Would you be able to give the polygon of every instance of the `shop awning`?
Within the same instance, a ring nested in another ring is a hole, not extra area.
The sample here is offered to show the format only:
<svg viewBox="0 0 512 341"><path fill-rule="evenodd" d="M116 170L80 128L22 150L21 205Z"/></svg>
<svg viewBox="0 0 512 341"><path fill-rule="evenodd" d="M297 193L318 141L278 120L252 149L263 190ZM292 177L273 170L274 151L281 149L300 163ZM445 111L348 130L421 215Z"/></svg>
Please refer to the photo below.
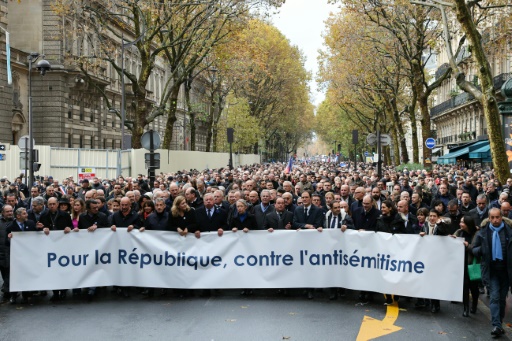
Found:
<svg viewBox="0 0 512 341"><path fill-rule="evenodd" d="M436 148L435 147L432 151L432 154L439 152L442 148L440 147Z"/></svg>
<svg viewBox="0 0 512 341"><path fill-rule="evenodd" d="M486 139L485 141L479 141L471 144L452 152L445 155L441 156L437 159L437 164L453 164L457 163L457 159L487 159L490 157L490 153L489 143ZM470 156L473 152L474 156ZM489 155L485 154L487 152Z"/></svg>
<svg viewBox="0 0 512 341"><path fill-rule="evenodd" d="M451 153L441 156L437 159L437 163L440 164L454 164L457 162L457 158L469 154L469 147L466 147Z"/></svg>
<svg viewBox="0 0 512 341"><path fill-rule="evenodd" d="M481 147L469 153L469 158L472 159L486 159L490 158L490 144L488 143Z"/></svg>

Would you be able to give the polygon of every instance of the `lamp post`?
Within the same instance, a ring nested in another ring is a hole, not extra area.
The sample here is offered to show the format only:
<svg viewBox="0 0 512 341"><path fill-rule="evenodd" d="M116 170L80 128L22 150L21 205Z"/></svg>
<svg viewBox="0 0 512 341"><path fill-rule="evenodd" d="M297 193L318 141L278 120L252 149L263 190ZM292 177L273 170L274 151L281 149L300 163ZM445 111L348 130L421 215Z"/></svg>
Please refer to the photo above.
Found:
<svg viewBox="0 0 512 341"><path fill-rule="evenodd" d="M27 58L29 65L28 69L29 83L29 97L28 95L29 109L28 117L29 125L29 149L28 153L29 167L29 187L32 187L34 183L34 151L33 128L33 114L32 91L32 69L33 63L37 61L40 57L44 58L44 56L36 52L31 52ZM46 59L42 59L37 63L36 68L43 77L51 68L50 64Z"/></svg>

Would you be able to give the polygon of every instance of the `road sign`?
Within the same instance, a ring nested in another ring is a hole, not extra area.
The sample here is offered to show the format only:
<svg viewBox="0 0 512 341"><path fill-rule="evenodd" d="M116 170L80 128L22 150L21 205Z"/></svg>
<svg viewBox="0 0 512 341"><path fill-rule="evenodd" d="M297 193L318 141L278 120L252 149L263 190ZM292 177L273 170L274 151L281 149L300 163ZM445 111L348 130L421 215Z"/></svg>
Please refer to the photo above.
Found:
<svg viewBox="0 0 512 341"><path fill-rule="evenodd" d="M365 151L364 154L365 157L368 157L369 156L369 152L367 151Z"/></svg>
<svg viewBox="0 0 512 341"><path fill-rule="evenodd" d="M6 159L6 154L0 154L0 161L5 161Z"/></svg>
<svg viewBox="0 0 512 341"><path fill-rule="evenodd" d="M154 160L154 165L155 166L151 167L151 163L150 160L145 160L145 168L148 169L152 168L159 169L160 167L160 160L158 159L159 160Z"/></svg>
<svg viewBox="0 0 512 341"><path fill-rule="evenodd" d="M0 144L0 151L5 151L6 150L6 146L2 144Z"/></svg>
<svg viewBox="0 0 512 341"><path fill-rule="evenodd" d="M366 141L368 145L376 145L377 141L377 135L372 133L371 133L367 135Z"/></svg>
<svg viewBox="0 0 512 341"><path fill-rule="evenodd" d="M433 149L435 146L436 145L435 140L434 138L427 138L425 142L425 146L430 149Z"/></svg>
<svg viewBox="0 0 512 341"><path fill-rule="evenodd" d="M381 134L380 137L380 141L382 146L389 146L391 143L391 136L387 134Z"/></svg>
<svg viewBox="0 0 512 341"><path fill-rule="evenodd" d="M25 135L21 137L18 142L18 147L22 150L28 150L30 146L29 145L29 135ZM35 139L33 139L33 146L35 146Z"/></svg>
<svg viewBox="0 0 512 341"><path fill-rule="evenodd" d="M150 161L151 157L151 153L145 153L145 161ZM154 160L160 160L160 153L153 153L154 155Z"/></svg>
<svg viewBox="0 0 512 341"><path fill-rule="evenodd" d="M151 134L153 137L153 149L159 149L161 144L161 138L158 132L154 131L148 131L143 134L141 138L141 143L142 147L148 150L150 150L150 142Z"/></svg>

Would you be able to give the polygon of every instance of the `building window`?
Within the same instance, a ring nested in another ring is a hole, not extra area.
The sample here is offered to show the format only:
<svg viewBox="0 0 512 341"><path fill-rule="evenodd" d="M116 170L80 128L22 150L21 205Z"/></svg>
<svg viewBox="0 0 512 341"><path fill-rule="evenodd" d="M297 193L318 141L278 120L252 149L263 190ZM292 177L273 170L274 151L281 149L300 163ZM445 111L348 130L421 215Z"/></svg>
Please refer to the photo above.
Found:
<svg viewBox="0 0 512 341"><path fill-rule="evenodd" d="M79 137L79 148L84 148L84 137L85 136L81 135Z"/></svg>

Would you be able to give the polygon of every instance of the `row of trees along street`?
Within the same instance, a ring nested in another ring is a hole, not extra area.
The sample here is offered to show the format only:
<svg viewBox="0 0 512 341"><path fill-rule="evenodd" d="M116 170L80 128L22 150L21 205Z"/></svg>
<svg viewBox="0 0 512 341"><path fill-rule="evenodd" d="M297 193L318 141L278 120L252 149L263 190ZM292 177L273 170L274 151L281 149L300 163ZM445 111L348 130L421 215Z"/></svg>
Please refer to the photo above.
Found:
<svg viewBox="0 0 512 341"><path fill-rule="evenodd" d="M93 77L97 67L111 66L120 77L125 77L132 98L133 118L125 123L132 134L132 147L141 148L140 138L156 118L165 116L166 120L163 148L169 148L173 136L173 127L178 119L178 99L182 96L185 100L186 113L190 118L191 150L196 150L196 124L200 121L207 126L206 151L220 151L226 148L226 127L235 128L235 151L246 152L265 151L267 158L275 158L293 151L302 143L311 137L313 122L313 107L309 101L309 91L307 83L311 76L304 68L304 56L279 31L264 19L269 13L278 9L285 0L236 0L216 1L167 0L159 1L127 0L90 1L60 0L54 6L56 13L72 20L78 40L87 42L89 54L70 56L67 61L88 77ZM159 60L169 73L164 85L159 91L159 102L153 103L147 100L148 84ZM123 68L120 55L122 41L134 43L129 52L138 58L138 68ZM207 102L203 109L198 108L191 99L195 84L200 84ZM109 108L113 105L106 86L97 86Z"/></svg>
<svg viewBox="0 0 512 341"><path fill-rule="evenodd" d="M318 135L326 142L341 141L345 155L350 155L350 130L357 129L364 133L379 131L392 135L394 151L394 163L420 161L419 145L433 135L429 112L429 105L435 92L444 80L454 77L459 88L472 95L482 106L486 122L495 171L500 181L505 181L509 174L498 110L492 72L489 62L499 51L510 52L503 48L509 39L510 12L506 1L472 1L456 0L450 1L430 0L426 1L384 0L359 1L355 0L330 0L341 5L339 11L331 15L323 38L325 47L320 56L320 71L317 79L328 93L317 114L315 128ZM447 55L449 66L433 80L425 67L432 55L442 53ZM468 66L455 58L465 44L471 46L471 67L476 69L481 86L477 87L467 78ZM411 130L413 144L412 161L408 157L405 136L407 129ZM494 28L492 37L483 43L482 34L491 24ZM431 158L429 149L423 148L423 159ZM384 148L385 159L390 160L390 148Z"/></svg>

